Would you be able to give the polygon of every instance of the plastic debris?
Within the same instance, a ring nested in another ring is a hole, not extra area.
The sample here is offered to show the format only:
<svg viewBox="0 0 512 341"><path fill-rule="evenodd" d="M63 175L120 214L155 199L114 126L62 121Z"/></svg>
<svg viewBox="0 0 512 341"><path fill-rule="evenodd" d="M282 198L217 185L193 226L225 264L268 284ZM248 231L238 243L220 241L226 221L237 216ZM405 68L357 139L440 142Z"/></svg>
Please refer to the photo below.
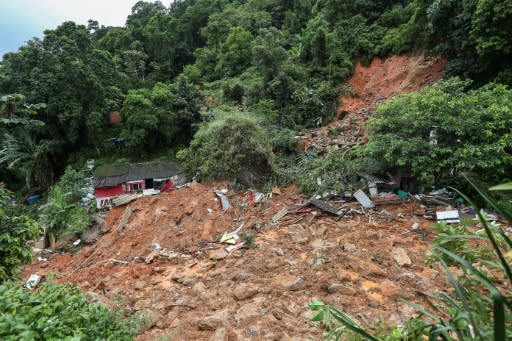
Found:
<svg viewBox="0 0 512 341"><path fill-rule="evenodd" d="M302 207L305 207L309 205L312 205L326 212L337 216L341 216L343 215L347 212L347 208L341 208L341 209L333 207L326 202L318 199L311 199Z"/></svg>
<svg viewBox="0 0 512 341"><path fill-rule="evenodd" d="M24 286L26 288L31 290L35 288L40 282L41 280L41 276L37 274L32 274L27 281Z"/></svg>
<svg viewBox="0 0 512 341"><path fill-rule="evenodd" d="M460 223L459 212L456 210L450 210L448 211L437 211L436 214L436 218L438 223L456 224Z"/></svg>
<svg viewBox="0 0 512 341"><path fill-rule="evenodd" d="M229 201L229 200L225 194L226 192L227 194L227 190L219 190L215 191L216 194L219 198L220 199L223 211L227 211L230 207L231 209L231 205Z"/></svg>
<svg viewBox="0 0 512 341"><path fill-rule="evenodd" d="M153 243L152 244L152 250L155 251L160 251L164 249L157 243L155 242Z"/></svg>
<svg viewBox="0 0 512 341"><path fill-rule="evenodd" d="M79 239L77 240L71 244L74 246L78 246L81 242L81 239Z"/></svg>
<svg viewBox="0 0 512 341"><path fill-rule="evenodd" d="M225 232L219 241L221 243L233 244L233 245L239 242L240 240L239 235L238 237L238 232L243 228L244 224L243 221L242 223L235 231L231 232Z"/></svg>
<svg viewBox="0 0 512 341"><path fill-rule="evenodd" d="M239 242L238 244L230 246L225 249L226 252L231 253L235 251L245 247L245 242Z"/></svg>

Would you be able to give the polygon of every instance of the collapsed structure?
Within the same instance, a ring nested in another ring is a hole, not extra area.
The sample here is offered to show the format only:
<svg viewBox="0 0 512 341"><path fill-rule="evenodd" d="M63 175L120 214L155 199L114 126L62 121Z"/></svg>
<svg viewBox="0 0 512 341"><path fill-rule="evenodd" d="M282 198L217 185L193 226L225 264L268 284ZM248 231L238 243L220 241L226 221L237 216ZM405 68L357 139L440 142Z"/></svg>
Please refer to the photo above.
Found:
<svg viewBox="0 0 512 341"><path fill-rule="evenodd" d="M97 207L99 209L112 206L112 200L117 196L128 194L141 193L149 195L157 193L162 189L173 188L177 184L182 184L185 180L185 174L180 164L173 161L167 161L163 162L108 165L98 167L94 173L93 178L93 184L95 192Z"/></svg>

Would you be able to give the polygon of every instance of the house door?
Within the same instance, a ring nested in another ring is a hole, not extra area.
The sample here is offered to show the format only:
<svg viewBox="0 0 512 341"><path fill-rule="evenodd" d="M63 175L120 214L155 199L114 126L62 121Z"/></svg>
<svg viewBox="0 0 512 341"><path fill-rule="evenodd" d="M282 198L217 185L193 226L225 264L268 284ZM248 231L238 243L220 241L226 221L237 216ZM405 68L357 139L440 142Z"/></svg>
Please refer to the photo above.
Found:
<svg viewBox="0 0 512 341"><path fill-rule="evenodd" d="M145 179L145 188L148 189L153 189L153 180L152 178L150 179Z"/></svg>

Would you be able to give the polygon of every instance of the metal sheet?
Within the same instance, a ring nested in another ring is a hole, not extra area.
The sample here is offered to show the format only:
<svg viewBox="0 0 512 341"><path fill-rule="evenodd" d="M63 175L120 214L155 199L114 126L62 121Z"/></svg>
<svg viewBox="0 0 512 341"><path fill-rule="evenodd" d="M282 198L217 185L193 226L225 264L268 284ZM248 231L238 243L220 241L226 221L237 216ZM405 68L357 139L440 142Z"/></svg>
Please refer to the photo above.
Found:
<svg viewBox="0 0 512 341"><path fill-rule="evenodd" d="M375 207L374 203L371 200L363 191L359 189L359 190L354 193L353 195L360 204L365 208L371 208Z"/></svg>

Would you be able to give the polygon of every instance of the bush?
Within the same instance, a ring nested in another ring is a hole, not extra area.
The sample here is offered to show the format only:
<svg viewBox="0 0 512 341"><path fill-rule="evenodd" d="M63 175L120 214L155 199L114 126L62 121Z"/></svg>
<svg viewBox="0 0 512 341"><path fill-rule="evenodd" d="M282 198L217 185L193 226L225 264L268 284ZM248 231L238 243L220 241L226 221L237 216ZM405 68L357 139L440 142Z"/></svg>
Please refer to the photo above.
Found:
<svg viewBox="0 0 512 341"><path fill-rule="evenodd" d="M356 190L361 184L357 182L359 178L357 174L361 167L360 162L341 150L335 150L324 156L315 156L303 154L298 163L285 157L276 160L276 172L279 183L287 183L294 182L298 183L302 191L310 195L317 194L322 194L326 192L337 193L347 190Z"/></svg>
<svg viewBox="0 0 512 341"><path fill-rule="evenodd" d="M124 319L121 312L113 311L98 303L90 303L80 292L78 288L70 285L60 285L51 282L42 284L40 289L34 292L30 292L15 283L8 283L0 286L0 339L7 341L30 340L66 340L70 341L105 340L132 340L138 328L136 318Z"/></svg>
<svg viewBox="0 0 512 341"><path fill-rule="evenodd" d="M273 155L266 131L258 125L257 121L247 113L234 110L227 112L215 112L213 121L202 124L188 148L179 152L177 156L184 164L188 168L197 172L200 177L205 179L228 180L237 180L248 186L256 185L257 180L271 173L273 162Z"/></svg>

